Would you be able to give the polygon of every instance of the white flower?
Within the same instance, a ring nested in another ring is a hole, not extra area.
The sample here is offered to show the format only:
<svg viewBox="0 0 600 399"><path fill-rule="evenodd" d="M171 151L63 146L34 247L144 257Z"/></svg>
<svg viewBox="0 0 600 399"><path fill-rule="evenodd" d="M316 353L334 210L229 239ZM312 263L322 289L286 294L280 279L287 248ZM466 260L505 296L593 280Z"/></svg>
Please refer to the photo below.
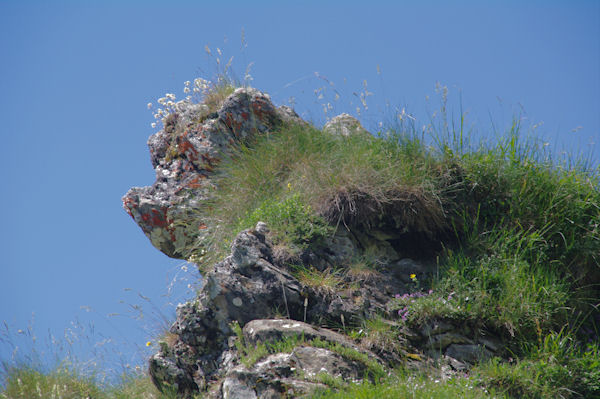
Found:
<svg viewBox="0 0 600 399"><path fill-rule="evenodd" d="M148 109L151 109L152 107L152 103L148 103L147 106Z"/></svg>
<svg viewBox="0 0 600 399"><path fill-rule="evenodd" d="M190 93L190 88L186 86L183 90L183 91L185 94Z"/></svg>
<svg viewBox="0 0 600 399"><path fill-rule="evenodd" d="M152 125L151 126L153 129L156 128L156 123L154 122L150 124Z"/></svg>

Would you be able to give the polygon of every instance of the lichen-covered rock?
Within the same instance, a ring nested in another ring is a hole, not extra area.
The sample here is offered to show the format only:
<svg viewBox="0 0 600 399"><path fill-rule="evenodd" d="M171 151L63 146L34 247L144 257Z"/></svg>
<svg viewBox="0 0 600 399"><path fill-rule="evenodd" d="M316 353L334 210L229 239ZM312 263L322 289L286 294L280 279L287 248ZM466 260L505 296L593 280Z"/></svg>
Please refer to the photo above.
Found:
<svg viewBox="0 0 600 399"><path fill-rule="evenodd" d="M250 367L239 365L229 372L225 378L222 385L223 398L283 398L296 397L309 393L317 388L327 388L324 384L319 382L319 377L323 375L346 382L361 382L365 375L366 369L364 364L344 357L337 353L327 349L307 346L299 346L290 353L279 353L270 355Z"/></svg>
<svg viewBox="0 0 600 399"><path fill-rule="evenodd" d="M343 314L346 321L360 320L371 312L384 309L389 296L379 299L371 292L381 290L382 283L376 279L365 283L363 288L350 288L338 294L324 294L303 285L286 269L273 262L273 249L268 236L269 231L265 224L259 222L255 228L241 232L233 242L230 255L204 276L204 284L197 300L178 306L176 320L170 330L168 339L161 343L159 352L150 359L150 373L158 387L175 387L184 395L207 388L228 373L235 363L236 355L231 339L234 335L231 325L233 321L244 327L244 333L250 343L272 340L294 334L299 334L332 342L358 351L367 352L347 338L330 330L314 327L299 320L320 324L326 319L332 318L339 325ZM282 312L289 316L290 320L267 320ZM241 389L231 381L230 390ZM371 295L371 299L360 299L360 295ZM368 354L376 361L383 362L377 356Z"/></svg>
<svg viewBox="0 0 600 399"><path fill-rule="evenodd" d="M272 249L259 225L258 230L247 230L239 234L232 245L231 255L216 265L214 270L207 274L204 278L205 283L198 300L177 306L177 318L169 333L176 338L175 344L161 346L160 352L152 357L150 364L150 372L159 387L161 380L173 385L176 381L179 387L191 388L203 389L206 385L207 380L219 375L221 366L226 359L228 347L228 339L233 333L229 325L234 321L242 325L252 320L269 317L273 312L273 306L283 307L287 305L292 312L299 314L303 300L299 283L288 273L271 265ZM182 373L186 375L185 383L180 383Z"/></svg>
<svg viewBox="0 0 600 399"><path fill-rule="evenodd" d="M208 114L202 104L178 103L177 111L166 117L164 128L149 138L148 143L151 161L156 173L156 182L150 187L133 187L123 198L123 207L141 228L154 246L170 257L184 258L190 255L189 250L199 236L206 233L208 222L198 219L198 210L211 195L214 186L210 178L214 168L236 143L240 143L255 135L270 131L285 123L304 123L290 107L275 108L268 95L251 88L239 88L225 100L220 109Z"/></svg>
<svg viewBox="0 0 600 399"><path fill-rule="evenodd" d="M344 346L360 352L362 349L352 341L343 335L324 328L315 327L311 325L297 320L281 319L266 319L264 320L254 320L246 324L243 329L243 335L246 342L255 345L260 342L267 343L271 343L282 340L288 337L295 336L302 337L307 341L315 339L326 341Z"/></svg>
<svg viewBox="0 0 600 399"><path fill-rule="evenodd" d="M273 398L296 397L310 392L316 389L326 387L319 380L325 376L329 379L336 379L341 383L360 382L368 373L366 364L360 361L326 348L310 346L313 340L347 348L366 355L369 359L381 362L374 354L358 346L342 335L326 329L314 327L306 323L292 320L274 319L270 320L253 320L243 328L243 337L246 345L255 345L260 343L273 344L291 337L303 339L290 353L277 353L271 354L249 366L241 364L229 370L222 383L222 398Z"/></svg>
<svg viewBox="0 0 600 399"><path fill-rule="evenodd" d="M364 129L358 120L347 113L343 113L333 118L324 126L323 131L347 137L354 135L371 135L366 129Z"/></svg>
<svg viewBox="0 0 600 399"><path fill-rule="evenodd" d="M249 398L266 399L273 399L297 397L310 392L318 388L326 388L324 384L305 380L298 377L303 365L298 363L293 354L283 353L277 353L262 359L250 368L240 365L231 370L225 377L221 386L222 398L227 399Z"/></svg>

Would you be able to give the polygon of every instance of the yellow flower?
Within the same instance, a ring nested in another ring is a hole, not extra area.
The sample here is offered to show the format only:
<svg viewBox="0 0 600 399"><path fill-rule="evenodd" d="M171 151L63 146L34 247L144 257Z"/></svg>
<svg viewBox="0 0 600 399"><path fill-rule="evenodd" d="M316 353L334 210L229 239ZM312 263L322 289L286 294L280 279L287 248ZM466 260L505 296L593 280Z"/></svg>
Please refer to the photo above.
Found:
<svg viewBox="0 0 600 399"><path fill-rule="evenodd" d="M288 190L291 190L292 188L291 183L288 183L287 186Z"/></svg>
<svg viewBox="0 0 600 399"><path fill-rule="evenodd" d="M410 274L410 278L411 280L415 280L416 278L416 274L412 273L414 274Z"/></svg>
<svg viewBox="0 0 600 399"><path fill-rule="evenodd" d="M147 341L146 344L147 348L148 347L152 345L151 341Z"/></svg>

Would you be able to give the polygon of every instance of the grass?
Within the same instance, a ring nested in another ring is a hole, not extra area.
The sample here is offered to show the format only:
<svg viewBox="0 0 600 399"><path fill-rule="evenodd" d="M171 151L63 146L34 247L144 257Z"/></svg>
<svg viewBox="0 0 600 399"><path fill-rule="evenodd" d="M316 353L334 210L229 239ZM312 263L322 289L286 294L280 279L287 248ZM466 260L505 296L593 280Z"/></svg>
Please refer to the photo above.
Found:
<svg viewBox="0 0 600 399"><path fill-rule="evenodd" d="M527 398L595 398L600 397L600 350L597 342L584 347L578 344L571 335L561 332L549 334L540 340L539 344L528 350L528 356L522 359L518 359L512 364L495 360L477 367L474 372L484 385L495 387L498 391L507 393L510 397Z"/></svg>
<svg viewBox="0 0 600 399"><path fill-rule="evenodd" d="M157 390L148 377L143 374L124 376L119 384L109 386L100 384L91 376L85 376L72 369L57 366L49 372L44 372L25 366L11 368L6 371L5 378L6 382L4 387L0 392L0 398L5 399L80 399L84 398L105 399L176 399L175 393L162 393Z"/></svg>
<svg viewBox="0 0 600 399"><path fill-rule="evenodd" d="M492 146L473 146L462 131L436 137L438 148L429 146L414 130L397 130L375 137L338 137L310 127L292 126L258 139L237 151L223 166L214 205L208 209L208 216L218 222L217 241L228 243L239 229L261 220L270 224L276 244L298 250L313 245L337 229L361 230L370 228L397 229L413 237L419 246L437 248L438 274L430 281L419 279L413 288L416 295L390 300L391 308L401 311L403 322L416 329L429 319L450 319L501 335L508 343L506 351L536 364L527 345L538 342L542 337L563 331L572 339L580 341L584 330L596 338L599 330L597 305L600 289L600 175L581 163L561 163L552 159L542 146L522 138L517 123ZM382 265L355 259L333 269L318 271L308 265L298 268L297 276L304 284L331 294L344 288L339 277L345 275L354 280L368 279ZM228 248L213 246L211 250L221 258ZM515 370L503 362L500 369ZM575 352L574 357L583 356L585 352ZM568 384L563 389L576 389ZM556 386L551 378L548 386Z"/></svg>
<svg viewBox="0 0 600 399"><path fill-rule="evenodd" d="M359 331L354 331L348 335L352 335L359 340L362 346L376 350L388 351L400 354L404 354L406 346L404 340L401 336L399 326L383 317L376 315L376 316L363 320L362 327Z"/></svg>
<svg viewBox="0 0 600 399"><path fill-rule="evenodd" d="M445 380L417 373L410 375L402 372L375 383L365 381L360 384L353 384L338 390L325 390L319 391L312 395L311 399L365 399L376 398L386 399L409 398L452 399L456 398L477 399L505 398L505 394L497 394L484 388L477 386L477 381L470 378L453 377Z"/></svg>
<svg viewBox="0 0 600 399"><path fill-rule="evenodd" d="M331 295L339 291L344 285L344 280L342 274L338 271L328 268L322 271L320 271L312 267L298 266L294 268L294 275L302 285L309 287L317 293L323 295Z"/></svg>
<svg viewBox="0 0 600 399"><path fill-rule="evenodd" d="M396 135L381 140L365 137L345 138L325 133L311 127L294 125L284 127L281 131L261 137L236 151L230 159L223 162L217 180L218 188L213 203L205 208L204 220L212 220L214 230L209 239L197 244L196 260L203 257L203 269L227 253L229 244L241 227L250 227L259 217L272 226L277 240L286 240L293 250L314 244L340 226L368 227L381 224L381 214L393 213L392 227L403 228L432 237L451 231L451 220L446 217L446 208L453 207L443 201L451 183L450 173L443 164L426 152L424 146Z"/></svg>
<svg viewBox="0 0 600 399"><path fill-rule="evenodd" d="M369 253L361 256L358 256L351 260L346 269L346 274L351 281L367 281L376 277L380 274L378 270L383 262L375 256L369 256Z"/></svg>

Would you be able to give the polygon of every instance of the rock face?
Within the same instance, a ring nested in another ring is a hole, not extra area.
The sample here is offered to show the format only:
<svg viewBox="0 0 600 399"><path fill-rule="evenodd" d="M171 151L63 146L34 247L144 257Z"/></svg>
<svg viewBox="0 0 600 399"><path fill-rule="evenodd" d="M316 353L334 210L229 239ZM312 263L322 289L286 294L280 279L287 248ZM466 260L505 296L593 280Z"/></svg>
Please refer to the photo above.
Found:
<svg viewBox="0 0 600 399"><path fill-rule="evenodd" d="M206 229L206 224L194 217L194 213L211 194L214 186L210 179L214 168L230 151L232 147L254 136L274 129L283 123L303 123L293 110L287 107L275 108L268 95L251 88L239 88L223 102L221 108L207 115L200 104L180 103L177 111L166 118L163 129L150 137L148 141L151 161L156 173L156 182L150 187L133 187L123 198L123 206L156 248L171 257L184 258L188 256L187 250Z"/></svg>
<svg viewBox="0 0 600 399"><path fill-rule="evenodd" d="M458 325L455 321L431 320L416 331L409 331L400 321L398 310L390 310L390 299L415 292L415 275L424 282L435 273L434 251L424 232L419 236L398 228L396 221L380 217L380 221L340 228L320 245L308 248L295 258L298 267L310 268L322 273L342 267L345 273L337 275L335 288L307 282L289 264L289 254L273 247L268 226L260 221L255 228L241 231L233 241L230 254L203 276L203 285L196 299L177 306L177 318L149 361L149 371L154 384L162 391L176 391L179 397L191 398L200 391L209 399L286 398L304 395L316 389L383 377L388 370L407 360L407 352L398 349L398 341L411 350L412 359L422 356L443 359L448 369L463 370L479 360L501 354L501 342L475 326ZM149 138L151 160L156 173L156 181L151 187L133 188L123 198L124 207L156 247L169 256L185 259L196 242L210 232L209 223L198 218L198 211L216 190L212 177L215 166L237 145L254 136L275 130L286 123L305 123L288 107L275 108L267 95L254 89L240 88L226 99L217 111L209 113L199 105L183 103L165 120L163 129ZM343 114L328 122L323 131L347 137L368 134L352 116ZM374 332L361 336L366 319L383 318L383 337ZM354 340L342 333L350 330L356 332ZM363 267L369 253L371 267Z"/></svg>
<svg viewBox="0 0 600 399"><path fill-rule="evenodd" d="M175 387L184 395L208 388L230 374L234 373L223 390L238 391L242 380L247 385L258 374L270 373L282 379L280 374L266 370L286 364L291 369L306 355L306 350L295 351L295 357L271 358L271 363L266 360L253 368L236 367L237 356L231 341L234 336L231 322L235 322L244 327L244 335L248 344L253 345L259 342L270 342L294 335L304 336L305 340L318 339L349 348L382 362L379 357L363 349L342 335L323 328L314 328L300 320L318 324L332 318L352 321L376 309L385 310L385 302L378 302L375 296L367 301L368 293L377 289L377 283L365 284L364 298L361 290L333 295L315 291L303 285L284 268L273 263L273 248L267 236L268 230L264 223L259 223L256 228L241 232L233 242L231 254L204 277L205 283L197 300L177 307L177 319L170 331L171 342L162 342L160 352L150 359L150 372L158 388ZM290 320L260 320L272 318L281 311L289 315ZM312 381L306 381L308 385L297 381L297 389L315 386ZM340 360L339 364L340 370L346 370L350 366ZM270 380L263 375L261 381L270 381L277 386L275 376ZM352 369L362 370L365 366L357 363ZM306 368L309 375L312 368Z"/></svg>

